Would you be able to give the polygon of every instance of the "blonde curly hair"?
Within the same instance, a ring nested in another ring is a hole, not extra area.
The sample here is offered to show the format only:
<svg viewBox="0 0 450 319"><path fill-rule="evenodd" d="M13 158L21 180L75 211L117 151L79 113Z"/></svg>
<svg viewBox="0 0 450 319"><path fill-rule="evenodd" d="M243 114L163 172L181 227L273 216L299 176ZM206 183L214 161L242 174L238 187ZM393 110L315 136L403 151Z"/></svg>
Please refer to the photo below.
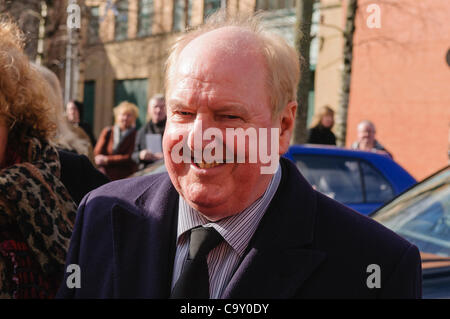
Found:
<svg viewBox="0 0 450 319"><path fill-rule="evenodd" d="M45 81L36 69L31 66L28 57L24 54L23 47L24 39L23 35L17 26L7 17L0 16L0 115L3 119L4 123L8 128L8 144L18 148L28 139L32 137L36 137L40 140L46 140L54 134L56 127L54 123L50 120L50 113L51 109L46 93ZM15 149L22 153L24 150Z"/></svg>
<svg viewBox="0 0 450 319"><path fill-rule="evenodd" d="M120 114L124 112L128 112L132 114L136 120L139 116L139 109L136 105L132 103L127 101L123 101L113 109L114 116L115 120L115 123L118 124L118 119Z"/></svg>

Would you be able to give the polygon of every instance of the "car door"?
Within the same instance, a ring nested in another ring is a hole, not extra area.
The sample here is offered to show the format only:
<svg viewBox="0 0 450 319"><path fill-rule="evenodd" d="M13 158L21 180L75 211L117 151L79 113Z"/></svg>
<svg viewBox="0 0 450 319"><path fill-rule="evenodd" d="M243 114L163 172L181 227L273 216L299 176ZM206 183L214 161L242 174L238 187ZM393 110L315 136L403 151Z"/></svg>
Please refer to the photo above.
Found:
<svg viewBox="0 0 450 319"><path fill-rule="evenodd" d="M296 164L300 171L314 188L318 191L366 215L374 210L390 199L395 195L392 186L389 182L375 167L365 160L361 159L342 156L318 154L294 154L293 157Z"/></svg>

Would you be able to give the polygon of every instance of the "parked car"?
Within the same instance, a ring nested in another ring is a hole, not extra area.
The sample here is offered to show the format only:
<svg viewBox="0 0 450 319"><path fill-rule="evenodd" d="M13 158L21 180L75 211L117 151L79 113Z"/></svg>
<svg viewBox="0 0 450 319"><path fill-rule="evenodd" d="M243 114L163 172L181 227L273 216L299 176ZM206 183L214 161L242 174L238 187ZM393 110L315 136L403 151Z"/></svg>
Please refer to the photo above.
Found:
<svg viewBox="0 0 450 319"><path fill-rule="evenodd" d="M155 162L148 165L144 168L140 170L139 170L130 176L131 177L143 176L148 175L156 174L164 172L168 171L167 170L164 164L164 160L162 159L155 161Z"/></svg>
<svg viewBox="0 0 450 319"><path fill-rule="evenodd" d="M367 215L385 203L415 184L416 180L404 169L387 155L381 155L376 153L346 149L332 146L316 145L292 145L284 156L295 163L303 175L315 189L363 214Z"/></svg>
<svg viewBox="0 0 450 319"><path fill-rule="evenodd" d="M422 261L423 285L423 298L450 298L450 165L442 170L416 185L370 215L374 219L397 233L418 247L421 253Z"/></svg>

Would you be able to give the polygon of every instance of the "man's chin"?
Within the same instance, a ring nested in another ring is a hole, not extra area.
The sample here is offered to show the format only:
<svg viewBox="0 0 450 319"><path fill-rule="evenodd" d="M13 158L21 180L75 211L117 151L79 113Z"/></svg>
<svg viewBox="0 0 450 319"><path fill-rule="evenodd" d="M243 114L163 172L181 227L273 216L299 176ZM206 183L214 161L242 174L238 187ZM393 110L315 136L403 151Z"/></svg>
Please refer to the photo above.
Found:
<svg viewBox="0 0 450 319"><path fill-rule="evenodd" d="M185 198L185 199L189 205L200 213L206 218L211 221L216 221L225 217L230 216L229 208L227 204L228 200L226 199L217 198L213 199L205 200L205 198L198 197L196 198Z"/></svg>

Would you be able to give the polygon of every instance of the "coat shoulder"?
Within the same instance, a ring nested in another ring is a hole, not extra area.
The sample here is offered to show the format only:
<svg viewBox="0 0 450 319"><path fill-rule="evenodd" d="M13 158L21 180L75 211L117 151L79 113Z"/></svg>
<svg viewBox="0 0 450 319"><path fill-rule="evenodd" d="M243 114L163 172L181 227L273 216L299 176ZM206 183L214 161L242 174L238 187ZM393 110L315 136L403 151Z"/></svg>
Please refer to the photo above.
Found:
<svg viewBox="0 0 450 319"><path fill-rule="evenodd" d="M170 179L167 173L161 173L152 175L129 178L114 181L106 184L90 192L83 200L80 206L83 206L84 212L93 212L96 214L109 213L115 205L119 205L128 209L136 212L138 201L145 192L147 200L153 198L152 193L155 194L163 188L170 184Z"/></svg>

